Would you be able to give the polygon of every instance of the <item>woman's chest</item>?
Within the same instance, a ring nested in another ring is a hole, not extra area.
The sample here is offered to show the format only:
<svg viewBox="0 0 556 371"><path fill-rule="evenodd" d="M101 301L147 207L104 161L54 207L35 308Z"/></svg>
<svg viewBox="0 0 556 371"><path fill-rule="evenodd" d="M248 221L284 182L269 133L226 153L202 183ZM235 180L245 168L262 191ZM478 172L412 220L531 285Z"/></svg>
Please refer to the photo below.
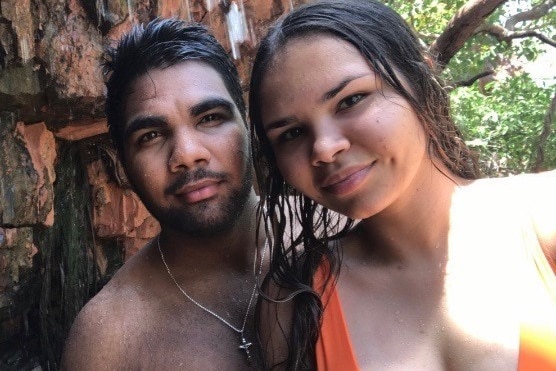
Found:
<svg viewBox="0 0 556 371"><path fill-rule="evenodd" d="M493 254L487 259L480 251L489 250L478 241L471 250L476 250L474 257L466 255L448 257L446 265L401 277L395 274L381 274L340 281L339 293L354 351L361 369L438 370L471 370L516 369L519 350L521 308L520 303L523 288L519 280L519 272L526 269L516 254L507 253L505 257Z"/></svg>

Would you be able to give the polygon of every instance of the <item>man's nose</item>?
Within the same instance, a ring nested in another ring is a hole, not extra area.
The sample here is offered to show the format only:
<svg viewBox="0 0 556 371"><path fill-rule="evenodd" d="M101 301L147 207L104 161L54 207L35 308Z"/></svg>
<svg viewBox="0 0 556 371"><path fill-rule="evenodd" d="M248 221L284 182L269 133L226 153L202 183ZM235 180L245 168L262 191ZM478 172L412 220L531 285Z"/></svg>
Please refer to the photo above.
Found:
<svg viewBox="0 0 556 371"><path fill-rule="evenodd" d="M169 159L169 167L171 172L177 172L184 168L192 168L197 167L204 162L208 163L211 159L211 155L205 143L197 132L189 130L188 131L179 133L174 136Z"/></svg>

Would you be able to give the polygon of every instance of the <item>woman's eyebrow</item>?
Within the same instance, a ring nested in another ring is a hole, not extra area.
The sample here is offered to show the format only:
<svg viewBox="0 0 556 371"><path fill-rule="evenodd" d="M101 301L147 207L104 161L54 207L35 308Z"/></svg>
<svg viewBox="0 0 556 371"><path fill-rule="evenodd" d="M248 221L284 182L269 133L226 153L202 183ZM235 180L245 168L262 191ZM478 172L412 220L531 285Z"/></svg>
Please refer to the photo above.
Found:
<svg viewBox="0 0 556 371"><path fill-rule="evenodd" d="M362 77L368 76L370 74L364 73L366 74L362 74L351 76L350 76L344 79L338 84L333 88L323 94L319 101L321 103L333 98L343 89L350 83L353 81Z"/></svg>
<svg viewBox="0 0 556 371"><path fill-rule="evenodd" d="M265 126L264 129L265 133L268 133L269 131L283 127L291 123L296 121L296 120L295 116L287 116L289 117L282 118L274 121Z"/></svg>
<svg viewBox="0 0 556 371"><path fill-rule="evenodd" d="M321 103L333 98L349 84L353 81L366 76L371 75L368 73L364 73L351 76L349 76L344 79L333 88L324 93L318 101ZM265 126L264 130L267 134L271 130L279 128L287 125L291 123L296 121L296 116L289 116L274 121Z"/></svg>

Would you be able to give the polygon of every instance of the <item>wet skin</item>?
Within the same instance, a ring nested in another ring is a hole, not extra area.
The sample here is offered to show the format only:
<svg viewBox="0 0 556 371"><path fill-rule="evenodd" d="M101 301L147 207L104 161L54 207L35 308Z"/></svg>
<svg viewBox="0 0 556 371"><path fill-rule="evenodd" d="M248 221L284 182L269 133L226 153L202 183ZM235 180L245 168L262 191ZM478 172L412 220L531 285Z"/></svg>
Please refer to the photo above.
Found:
<svg viewBox="0 0 556 371"><path fill-rule="evenodd" d="M186 232L210 234L231 225L241 209L251 186L247 132L241 116L236 107L221 78L215 70L207 65L192 60L168 68L152 70L135 81L128 97L125 112L125 161L127 172L136 190L151 213L162 222L178 228L190 228Z"/></svg>
<svg viewBox="0 0 556 371"><path fill-rule="evenodd" d="M404 201L404 191L417 182L424 162L430 162L426 153L426 140L421 124L409 103L376 75L358 51L348 43L326 36L312 36L291 41L278 54L263 81L261 98L263 125L276 156L279 168L287 182L303 193L325 206L354 218L364 219ZM319 67L306 61L319 60Z"/></svg>

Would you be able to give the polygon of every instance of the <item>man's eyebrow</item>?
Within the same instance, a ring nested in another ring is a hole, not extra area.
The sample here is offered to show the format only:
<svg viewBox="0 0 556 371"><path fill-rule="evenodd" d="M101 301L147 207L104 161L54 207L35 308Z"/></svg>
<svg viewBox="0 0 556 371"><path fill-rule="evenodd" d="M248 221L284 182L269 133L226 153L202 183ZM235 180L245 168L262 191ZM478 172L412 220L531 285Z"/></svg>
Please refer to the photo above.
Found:
<svg viewBox="0 0 556 371"><path fill-rule="evenodd" d="M355 80L368 75L369 74L360 74L358 75L350 76L346 78L343 80L333 88L323 94L321 98L319 100L321 103L332 98L333 98L343 89L350 83Z"/></svg>
<svg viewBox="0 0 556 371"><path fill-rule="evenodd" d="M124 139L129 138L135 131L147 128L161 128L167 126L166 119L162 116L142 116L134 119L128 124L124 132ZM228 100L220 97L212 97L207 99L206 99L199 103L192 106L189 110L192 117L196 116L215 108L221 108L227 111L231 115L233 116L235 104Z"/></svg>
<svg viewBox="0 0 556 371"><path fill-rule="evenodd" d="M138 117L132 120L127 126L124 132L124 140L128 139L133 133L139 130L147 128L161 128L166 126L166 119L161 116L141 116L143 117Z"/></svg>
<svg viewBox="0 0 556 371"><path fill-rule="evenodd" d="M234 103L226 99L219 97L211 97L204 100L197 104L193 105L190 109L190 115L193 117L197 116L205 112L215 108L221 108L225 110L230 114L234 114L234 107L235 107Z"/></svg>

